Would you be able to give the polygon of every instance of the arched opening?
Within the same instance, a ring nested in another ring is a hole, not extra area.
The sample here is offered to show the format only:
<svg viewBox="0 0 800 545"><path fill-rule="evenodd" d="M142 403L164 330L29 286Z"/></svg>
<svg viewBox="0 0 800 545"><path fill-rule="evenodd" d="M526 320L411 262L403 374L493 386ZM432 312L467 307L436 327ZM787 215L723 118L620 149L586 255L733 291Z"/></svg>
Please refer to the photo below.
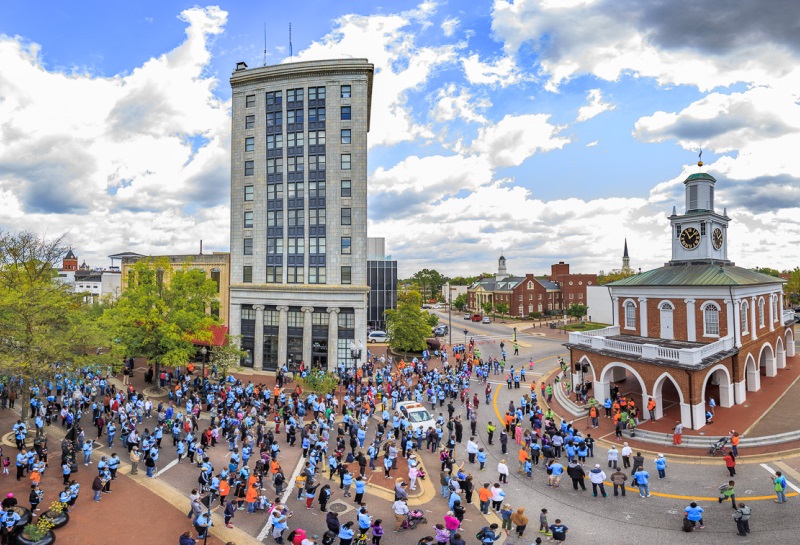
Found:
<svg viewBox="0 0 800 545"><path fill-rule="evenodd" d="M787 328L785 335L786 353L787 357L795 357L795 343L793 330L791 328Z"/></svg>
<svg viewBox="0 0 800 545"><path fill-rule="evenodd" d="M579 387L582 383L586 384L588 392L587 393L588 396L597 398L602 394L597 392L596 379L596 375L594 367L588 357L584 355L573 365L572 374L572 383L574 386L573 391L576 392L575 396L578 396Z"/></svg>
<svg viewBox="0 0 800 545"><path fill-rule="evenodd" d="M714 367L707 373L703 386L703 406L708 408L711 397L714 397L717 406L722 407L729 407L733 406L733 387L730 375L728 370L725 366L720 364Z"/></svg>
<svg viewBox="0 0 800 545"><path fill-rule="evenodd" d="M748 354L745 365L745 374L746 390L752 392L760 390L760 375L755 360L751 354Z"/></svg>
<svg viewBox="0 0 800 545"><path fill-rule="evenodd" d="M782 337L778 337L776 341L776 352L777 368L780 369L786 368L786 354Z"/></svg>
<svg viewBox="0 0 800 545"><path fill-rule="evenodd" d="M627 364L620 362L613 362L605 366L598 381L598 386L595 393L596 398L600 401L615 392L620 396L624 396L628 399L633 399L637 407L641 410L646 407L647 397L647 391L644 381L641 376L634 368Z"/></svg>
<svg viewBox="0 0 800 545"><path fill-rule="evenodd" d="M652 397L656 403L655 416L657 420L665 416L668 420L677 421L684 421L684 411L688 420L688 411L689 407L685 404L682 392L678 384L672 376L667 373L663 373L654 384Z"/></svg>
<svg viewBox="0 0 800 545"><path fill-rule="evenodd" d="M773 377L777 375L777 368L773 350L770 344L766 344L762 346L759 357L759 371L762 376Z"/></svg>

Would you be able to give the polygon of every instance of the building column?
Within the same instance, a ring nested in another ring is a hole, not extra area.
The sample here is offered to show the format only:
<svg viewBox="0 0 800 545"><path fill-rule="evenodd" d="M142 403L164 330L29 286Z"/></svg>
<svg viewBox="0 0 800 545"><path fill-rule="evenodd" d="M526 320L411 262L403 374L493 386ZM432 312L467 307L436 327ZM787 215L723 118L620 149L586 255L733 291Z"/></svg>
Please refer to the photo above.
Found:
<svg viewBox="0 0 800 545"><path fill-rule="evenodd" d="M699 430L705 426L705 407L703 403L699 403L694 405L690 406L690 412L689 419L682 420L683 426L691 429L692 415L694 416L694 428L692 429ZM684 418L683 414L681 418Z"/></svg>
<svg viewBox="0 0 800 545"><path fill-rule="evenodd" d="M640 313L640 334L643 338L648 336L648 327L647 304L647 298L638 298Z"/></svg>
<svg viewBox="0 0 800 545"><path fill-rule="evenodd" d="M275 308L279 311L278 349L277 362L278 368L282 367L286 362L288 343L288 316L289 306L279 306Z"/></svg>
<svg viewBox="0 0 800 545"><path fill-rule="evenodd" d="M264 325L264 305L254 305L253 308L255 312L255 328L253 354L253 369L263 369Z"/></svg>
<svg viewBox="0 0 800 545"><path fill-rule="evenodd" d="M771 332L775 330L775 325L774 327L775 319L774 311L775 309L773 303L773 298L776 294L770 294L769 303L769 327ZM782 318L782 312L781 315Z"/></svg>
<svg viewBox="0 0 800 545"><path fill-rule="evenodd" d="M230 337L237 337L241 335L241 305L237 304L231 304L229 311L229 333Z"/></svg>
<svg viewBox="0 0 800 545"><path fill-rule="evenodd" d="M338 316L340 309L335 307L331 307L326 309L329 314L328 345L328 370L336 371L338 363Z"/></svg>
<svg viewBox="0 0 800 545"><path fill-rule="evenodd" d="M304 313L303 332L303 346L302 356L306 369L312 365L312 315L314 308L305 306L300 309Z"/></svg>
<svg viewBox="0 0 800 545"><path fill-rule="evenodd" d="M692 342L696 341L696 322L695 299L685 299L684 301L686 305L687 329L687 340ZM675 325L673 322L673 329Z"/></svg>
<svg viewBox="0 0 800 545"><path fill-rule="evenodd" d="M619 317L619 311L618 307L619 297L612 297L612 326L620 326Z"/></svg>
<svg viewBox="0 0 800 545"><path fill-rule="evenodd" d="M733 394L734 390L733 384L730 383L726 384L719 383L719 406L725 408L731 408L734 404L734 398Z"/></svg>
<svg viewBox="0 0 800 545"><path fill-rule="evenodd" d="M777 350L777 367L778 369L782 369L786 368L786 353L785 349L782 348Z"/></svg>
<svg viewBox="0 0 800 545"><path fill-rule="evenodd" d="M365 306L360 308L357 305L354 311L354 315L355 325L354 342L358 350L360 350L362 354L361 359L355 363L356 367L357 368L361 366L362 362L366 361L367 356L367 352L366 348L367 344L366 340L367 324L367 314Z"/></svg>
<svg viewBox="0 0 800 545"><path fill-rule="evenodd" d="M769 377L773 377L777 375L777 362L775 356L769 356L765 355L765 376Z"/></svg>
<svg viewBox="0 0 800 545"><path fill-rule="evenodd" d="M744 403L746 399L746 382L744 379L739 382L734 383L733 386L735 398L739 400L740 405Z"/></svg>
<svg viewBox="0 0 800 545"><path fill-rule="evenodd" d="M737 348L741 348L742 344L741 319L741 306L740 301L736 300L733 304L733 321L732 325L729 319L729 327L728 331L731 331L731 325L733 326L733 330L735 333L735 344ZM729 313L729 317L730 319L730 311Z"/></svg>
<svg viewBox="0 0 800 545"><path fill-rule="evenodd" d="M750 317L751 325L750 330L751 340L757 340L757 326L756 309L757 301L755 297L752 297L750 304Z"/></svg>

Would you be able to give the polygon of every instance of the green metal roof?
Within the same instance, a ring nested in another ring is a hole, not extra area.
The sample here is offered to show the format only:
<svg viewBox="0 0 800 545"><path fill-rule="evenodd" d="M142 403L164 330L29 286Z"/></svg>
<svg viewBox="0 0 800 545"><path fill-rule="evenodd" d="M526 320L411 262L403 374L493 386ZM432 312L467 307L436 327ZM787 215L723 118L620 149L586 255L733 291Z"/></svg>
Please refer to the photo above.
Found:
<svg viewBox="0 0 800 545"><path fill-rule="evenodd" d="M709 180L713 182L717 182L715 178L709 174L705 173L696 173L686 177L688 178L684 181L687 182L700 179L705 179Z"/></svg>
<svg viewBox="0 0 800 545"><path fill-rule="evenodd" d="M739 286L769 284L783 283L785 280L733 265L713 264L688 264L667 266L637 274L618 281L613 282L607 285L620 287L627 286Z"/></svg>

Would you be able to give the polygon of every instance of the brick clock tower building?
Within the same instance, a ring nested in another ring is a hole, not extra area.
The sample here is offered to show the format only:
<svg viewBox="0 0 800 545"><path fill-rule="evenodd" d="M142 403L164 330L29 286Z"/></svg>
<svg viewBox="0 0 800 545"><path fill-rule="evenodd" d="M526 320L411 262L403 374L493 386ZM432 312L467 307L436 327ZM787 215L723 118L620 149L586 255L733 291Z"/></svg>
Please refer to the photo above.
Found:
<svg viewBox="0 0 800 545"><path fill-rule="evenodd" d="M593 380L593 395L602 401L615 383L643 408L650 396L656 401L656 417L660 418L667 414L693 430L705 426L705 411L709 397L714 396L720 408L744 403L749 392L759 391L762 379L770 380L786 367L786 356L794 356L793 313L783 313L782 280L737 266L729 260L727 230L730 220L725 211L720 214L714 210L714 177L699 172L685 179L685 212L679 215L674 207L671 217L672 259L662 267L629 277L609 285L613 306L613 326L604 329L581 333L571 333L567 346L570 350L574 383Z"/></svg>

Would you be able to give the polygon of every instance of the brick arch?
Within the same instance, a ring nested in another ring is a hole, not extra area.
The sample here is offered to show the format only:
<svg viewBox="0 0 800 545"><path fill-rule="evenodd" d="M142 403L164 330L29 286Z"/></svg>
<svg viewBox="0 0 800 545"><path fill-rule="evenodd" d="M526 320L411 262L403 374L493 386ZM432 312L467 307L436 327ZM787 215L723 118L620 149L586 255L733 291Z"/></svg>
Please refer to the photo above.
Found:
<svg viewBox="0 0 800 545"><path fill-rule="evenodd" d="M766 376L769 377L777 376L777 368L775 352L771 345L767 342L762 345L759 351L758 364L759 368L764 367Z"/></svg>
<svg viewBox="0 0 800 545"><path fill-rule="evenodd" d="M795 354L795 344L794 333L791 327L786 329L785 334L786 351L787 357L793 357Z"/></svg>
<svg viewBox="0 0 800 545"><path fill-rule="evenodd" d="M748 353L746 359L744 369L744 374L746 385L746 391L750 391L752 392L760 390L760 375L758 366L755 359L751 353Z"/></svg>
<svg viewBox="0 0 800 545"><path fill-rule="evenodd" d="M590 366L592 381L593 383L597 381L598 376L596 372L595 366L587 356L583 355L577 363L583 364L584 362Z"/></svg>
<svg viewBox="0 0 800 545"><path fill-rule="evenodd" d="M617 361L613 361L604 365L598 378L600 383L606 384L610 383L608 372L614 368L623 368L630 372L637 380L640 386L642 398L646 400L648 393L646 382L639 371L634 367L626 363ZM605 398L605 391L603 395Z"/></svg>
<svg viewBox="0 0 800 545"><path fill-rule="evenodd" d="M704 408L707 401L705 394L709 379L719 370L723 370L727 381L726 385L720 384L720 395L717 401L718 405L722 407L729 407L733 405L733 383L731 373L727 366L720 364L715 365L708 370L704 378L701 390L700 389L702 403Z"/></svg>

